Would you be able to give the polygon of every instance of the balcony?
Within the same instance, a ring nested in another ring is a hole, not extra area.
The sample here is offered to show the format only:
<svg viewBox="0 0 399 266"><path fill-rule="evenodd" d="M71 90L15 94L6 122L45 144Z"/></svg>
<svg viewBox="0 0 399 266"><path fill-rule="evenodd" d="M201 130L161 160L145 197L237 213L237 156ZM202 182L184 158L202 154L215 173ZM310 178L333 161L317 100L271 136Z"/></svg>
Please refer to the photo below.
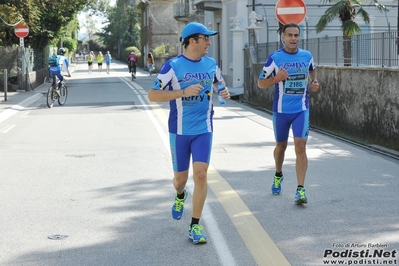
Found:
<svg viewBox="0 0 399 266"><path fill-rule="evenodd" d="M173 15L175 19L183 18L187 18L189 15L189 3L177 3L173 4Z"/></svg>
<svg viewBox="0 0 399 266"><path fill-rule="evenodd" d="M195 2L194 3L199 10L210 11L217 11L222 9L222 1L220 0L195 0Z"/></svg>

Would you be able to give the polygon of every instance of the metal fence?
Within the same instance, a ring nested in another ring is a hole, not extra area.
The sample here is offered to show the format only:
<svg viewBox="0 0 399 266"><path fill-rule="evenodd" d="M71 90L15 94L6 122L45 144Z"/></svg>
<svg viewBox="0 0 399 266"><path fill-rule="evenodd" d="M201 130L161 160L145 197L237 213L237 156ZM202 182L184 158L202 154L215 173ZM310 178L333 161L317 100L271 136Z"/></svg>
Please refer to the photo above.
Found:
<svg viewBox="0 0 399 266"><path fill-rule="evenodd" d="M45 49L35 49L23 47L0 47L0 89L1 91L4 83L4 77L3 73L6 72L7 74L7 83L15 84L18 89L22 89L26 90L33 89L30 82L29 77L29 73L34 71L38 71L42 69L47 68L47 59L49 55L53 50L55 51L58 49L55 47L48 47Z"/></svg>
<svg viewBox="0 0 399 266"><path fill-rule="evenodd" d="M397 31L394 32L384 32L365 34L361 34L355 35L350 38L345 38L341 36L323 38L307 39L301 40L300 47L308 50L312 53L315 60L318 65L350 66L367 67L388 67L399 68L399 37ZM280 42L264 43L257 43L255 34L250 32L250 38L249 45L253 47L256 52L257 63L261 63L265 62L269 54L282 47Z"/></svg>

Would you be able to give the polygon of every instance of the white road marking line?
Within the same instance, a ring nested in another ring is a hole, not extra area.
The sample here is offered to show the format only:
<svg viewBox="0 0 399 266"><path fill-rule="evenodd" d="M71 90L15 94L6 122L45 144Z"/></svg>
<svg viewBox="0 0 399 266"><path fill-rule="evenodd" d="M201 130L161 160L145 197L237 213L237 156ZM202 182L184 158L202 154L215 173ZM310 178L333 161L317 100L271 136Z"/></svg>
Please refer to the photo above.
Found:
<svg viewBox="0 0 399 266"><path fill-rule="evenodd" d="M218 224L214 217L213 213L206 203L205 203L203 211L203 216L205 217L204 222L212 233L212 243L215 247L222 266L235 266L236 264L235 260L220 229ZM169 144L169 140L166 133L162 129L159 123L154 116L152 112L148 106L148 102L143 99L142 95L138 95L139 100L144 107L147 114L156 128L163 141L165 148L169 151L170 147ZM193 190L193 182L187 182L187 187L192 196ZM122 79L136 94L137 90L130 84ZM141 90L145 91L141 86L136 83L134 84ZM166 117L162 120L165 124L167 120Z"/></svg>
<svg viewBox="0 0 399 266"><path fill-rule="evenodd" d="M36 101L43 96L42 95L41 93L37 93L23 101L16 105L14 105L4 111L0 113L0 123L9 118L15 114L22 110L27 106L28 106Z"/></svg>
<svg viewBox="0 0 399 266"><path fill-rule="evenodd" d="M0 132L4 134L8 132L17 125L14 125L16 124L12 125L9 125L0 130Z"/></svg>

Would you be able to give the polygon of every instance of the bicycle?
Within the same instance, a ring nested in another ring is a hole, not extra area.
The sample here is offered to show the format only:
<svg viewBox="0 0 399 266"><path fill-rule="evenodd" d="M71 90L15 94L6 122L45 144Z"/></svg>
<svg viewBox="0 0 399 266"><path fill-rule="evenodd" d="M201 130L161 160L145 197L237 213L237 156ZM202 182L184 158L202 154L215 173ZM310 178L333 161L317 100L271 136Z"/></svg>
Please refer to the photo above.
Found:
<svg viewBox="0 0 399 266"><path fill-rule="evenodd" d="M53 79L52 77L53 82L51 86L49 88L47 94L47 104L48 108L54 107L53 106L55 101L57 101L60 106L64 105L67 99L68 93L67 87L64 81L58 81L57 83L57 79L56 75L53 75ZM61 88L58 91L57 88ZM58 85L61 83L61 86Z"/></svg>
<svg viewBox="0 0 399 266"><path fill-rule="evenodd" d="M134 61L130 61L128 64L129 70L131 73L131 77L133 82L136 78L136 63Z"/></svg>
<svg viewBox="0 0 399 266"><path fill-rule="evenodd" d="M43 84L44 83L52 83L52 81L53 83L52 78L46 77L45 76Z"/></svg>

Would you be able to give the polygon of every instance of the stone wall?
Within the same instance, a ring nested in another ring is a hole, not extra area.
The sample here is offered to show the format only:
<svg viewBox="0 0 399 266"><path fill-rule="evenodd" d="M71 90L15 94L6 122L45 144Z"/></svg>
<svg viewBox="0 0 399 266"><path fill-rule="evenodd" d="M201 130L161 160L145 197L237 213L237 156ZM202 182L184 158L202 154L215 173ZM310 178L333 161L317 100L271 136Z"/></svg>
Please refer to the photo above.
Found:
<svg viewBox="0 0 399 266"><path fill-rule="evenodd" d="M173 16L173 4L177 2L174 0L152 0L150 7L150 25L148 35L148 37L151 43L150 51L153 52L153 50L163 44L167 46L167 52L171 52L177 53L178 44L180 46L179 39L180 36L178 24Z"/></svg>
<svg viewBox="0 0 399 266"><path fill-rule="evenodd" d="M316 127L351 139L360 142L379 145L399 151L399 70L387 68L334 67L330 66L318 66L318 80L320 84L320 91L310 94L310 122L312 127ZM251 52L247 49L245 53L245 61L246 65L245 72L244 100L270 111L273 99L273 88L261 90L257 87L257 79L264 64L252 64Z"/></svg>

